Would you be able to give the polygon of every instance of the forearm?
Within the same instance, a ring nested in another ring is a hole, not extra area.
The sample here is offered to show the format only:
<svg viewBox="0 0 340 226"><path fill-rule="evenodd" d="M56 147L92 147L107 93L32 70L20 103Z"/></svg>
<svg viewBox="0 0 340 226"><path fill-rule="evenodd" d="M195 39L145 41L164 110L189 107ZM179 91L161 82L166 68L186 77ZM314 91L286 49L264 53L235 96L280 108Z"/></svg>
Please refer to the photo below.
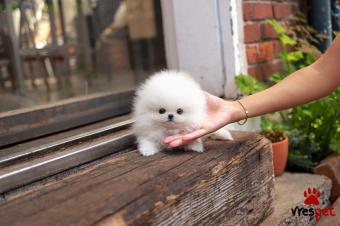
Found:
<svg viewBox="0 0 340 226"><path fill-rule="evenodd" d="M289 108L315 100L325 96L335 90L337 86L336 82L329 81L316 70L312 67L306 67L296 72L289 76L281 82L263 91L253 95L245 97L242 102L246 107L249 112L249 117L252 117Z"/></svg>
<svg viewBox="0 0 340 226"><path fill-rule="evenodd" d="M338 36L326 52L315 63L292 74L279 83L263 91L250 96L248 96L241 100L242 104L246 107L249 112L249 117L252 117L289 108L315 100L325 96L329 94L337 88L340 84L340 67L339 63L340 43L340 36ZM242 116L240 111L239 113L235 113L235 120Z"/></svg>

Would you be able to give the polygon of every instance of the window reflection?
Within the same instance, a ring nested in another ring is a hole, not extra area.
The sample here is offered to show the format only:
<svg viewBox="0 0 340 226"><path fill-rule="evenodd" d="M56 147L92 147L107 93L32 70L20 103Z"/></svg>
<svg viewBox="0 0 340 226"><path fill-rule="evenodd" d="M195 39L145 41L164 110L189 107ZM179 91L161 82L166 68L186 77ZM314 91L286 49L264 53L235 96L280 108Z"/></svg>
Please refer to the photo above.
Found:
<svg viewBox="0 0 340 226"><path fill-rule="evenodd" d="M160 0L77 0L73 1L53 0L21 0L19 1L2 1L0 20L0 112L49 103L68 98L108 91L117 91L131 89L146 78L151 73L166 67L165 59Z"/></svg>

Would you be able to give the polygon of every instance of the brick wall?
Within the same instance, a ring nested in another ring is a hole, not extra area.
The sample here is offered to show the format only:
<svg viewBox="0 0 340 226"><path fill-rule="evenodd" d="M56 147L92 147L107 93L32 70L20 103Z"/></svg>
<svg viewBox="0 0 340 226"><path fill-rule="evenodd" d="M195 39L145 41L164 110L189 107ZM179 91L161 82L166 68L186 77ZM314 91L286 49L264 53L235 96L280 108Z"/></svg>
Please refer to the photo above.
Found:
<svg viewBox="0 0 340 226"><path fill-rule="evenodd" d="M278 54L280 50L280 45L276 35L271 26L265 23L265 19L272 18L282 20L293 14L298 8L298 0L285 1L275 0L243 0L244 35L244 41L246 45L246 53L248 64L248 73L258 79L266 82L271 74L280 70L282 66L281 62L278 58Z"/></svg>

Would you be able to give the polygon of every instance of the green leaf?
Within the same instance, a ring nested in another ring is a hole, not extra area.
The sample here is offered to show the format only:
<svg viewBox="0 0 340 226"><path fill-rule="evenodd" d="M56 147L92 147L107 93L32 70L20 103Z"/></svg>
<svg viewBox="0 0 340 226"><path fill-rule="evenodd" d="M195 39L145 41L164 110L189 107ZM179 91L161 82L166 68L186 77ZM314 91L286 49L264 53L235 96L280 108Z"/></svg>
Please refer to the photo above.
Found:
<svg viewBox="0 0 340 226"><path fill-rule="evenodd" d="M278 120L274 120L267 117L262 117L261 120L261 130L267 132L280 132L284 134L284 126L282 122L283 121Z"/></svg>
<svg viewBox="0 0 340 226"><path fill-rule="evenodd" d="M277 83L284 79L284 78L287 76L283 73L278 72L273 74L272 75L269 79L271 81L275 83Z"/></svg>
<svg viewBox="0 0 340 226"><path fill-rule="evenodd" d="M287 35L283 34L281 36L280 34L280 38L279 36L281 42L285 45L287 45L294 46L296 43L296 41Z"/></svg>
<svg viewBox="0 0 340 226"><path fill-rule="evenodd" d="M302 59L304 56L302 51L295 51L287 53L287 59L290 61L296 62Z"/></svg>
<svg viewBox="0 0 340 226"><path fill-rule="evenodd" d="M281 23L276 20L272 19L268 19L264 22L268 24L269 24L273 27L275 31L278 35L283 34L287 31L286 30Z"/></svg>
<svg viewBox="0 0 340 226"><path fill-rule="evenodd" d="M290 153L289 152L288 161L288 165L292 168L298 169L298 171L309 172L311 172L313 167L313 163L309 157L308 156L294 155Z"/></svg>
<svg viewBox="0 0 340 226"><path fill-rule="evenodd" d="M235 81L236 85L240 90L243 93L247 95L250 95L258 92L263 90L267 88L267 85L259 81L253 77L248 75L239 75L235 77Z"/></svg>

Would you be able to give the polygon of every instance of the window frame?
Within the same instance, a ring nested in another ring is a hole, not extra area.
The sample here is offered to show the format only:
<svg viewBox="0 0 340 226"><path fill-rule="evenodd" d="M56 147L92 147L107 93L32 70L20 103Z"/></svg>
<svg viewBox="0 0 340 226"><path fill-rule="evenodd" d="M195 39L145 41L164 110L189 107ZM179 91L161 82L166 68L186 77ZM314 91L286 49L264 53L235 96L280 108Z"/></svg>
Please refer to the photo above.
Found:
<svg viewBox="0 0 340 226"><path fill-rule="evenodd" d="M169 69L182 70L191 73L204 89L213 94L227 98L236 98L238 94L234 81L235 74L246 73L246 66L243 41L243 31L242 10L240 1L232 0L214 0L210 1L202 0L161 0L164 19L164 27L166 54ZM189 17L188 12L193 12ZM193 36L195 38L193 45Z"/></svg>

